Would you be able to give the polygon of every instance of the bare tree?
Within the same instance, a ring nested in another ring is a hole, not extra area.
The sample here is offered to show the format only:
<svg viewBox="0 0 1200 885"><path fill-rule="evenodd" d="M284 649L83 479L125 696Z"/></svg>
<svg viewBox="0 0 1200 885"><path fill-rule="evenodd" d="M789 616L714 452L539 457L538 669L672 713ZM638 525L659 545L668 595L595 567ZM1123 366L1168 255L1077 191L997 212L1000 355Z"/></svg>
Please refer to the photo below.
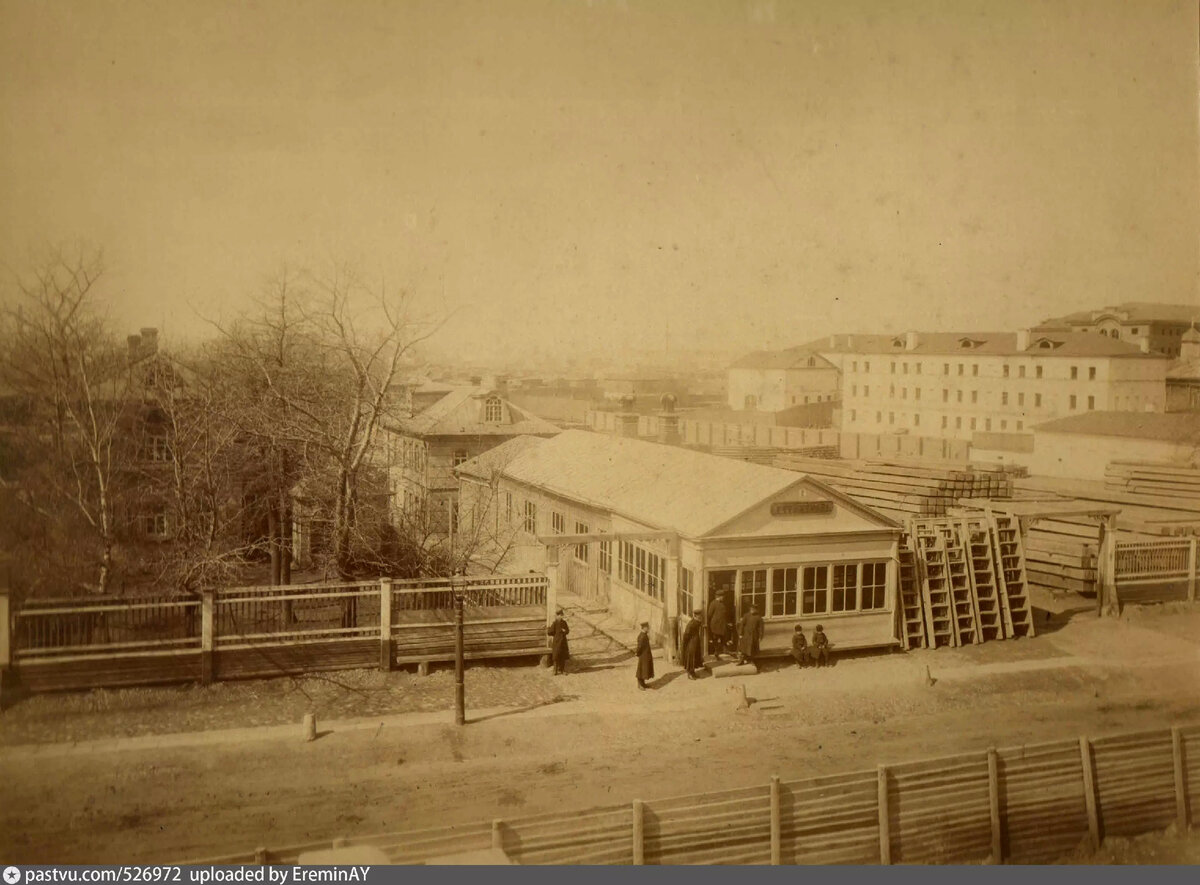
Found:
<svg viewBox="0 0 1200 885"><path fill-rule="evenodd" d="M131 358L108 332L97 308L97 289L104 270L100 252L71 255L59 250L28 273L12 278L13 305L4 310L0 332L0 372L10 389L27 399L31 409L25 443L37 453L23 484L23 500L30 510L53 522L64 505L81 518L90 535L96 589L102 593L109 589L117 540L116 502L123 450L121 429L130 416Z"/></svg>

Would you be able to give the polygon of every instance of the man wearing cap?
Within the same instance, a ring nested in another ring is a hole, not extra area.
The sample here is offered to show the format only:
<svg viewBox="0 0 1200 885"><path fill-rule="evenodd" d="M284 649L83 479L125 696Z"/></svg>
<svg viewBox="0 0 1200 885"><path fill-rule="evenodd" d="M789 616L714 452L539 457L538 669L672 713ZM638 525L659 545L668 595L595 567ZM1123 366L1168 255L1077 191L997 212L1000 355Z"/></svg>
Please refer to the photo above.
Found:
<svg viewBox="0 0 1200 885"><path fill-rule="evenodd" d="M681 658L689 679L697 679L695 670L703 665L701 643L701 635L702 619L700 610L695 610L685 626L681 639Z"/></svg>
<svg viewBox="0 0 1200 885"><path fill-rule="evenodd" d="M649 622L642 622L640 632L637 639L636 653L638 658L636 674L639 690L646 690L646 680L654 678L654 669L652 651L649 636Z"/></svg>
<svg viewBox="0 0 1200 885"><path fill-rule="evenodd" d="M566 663L569 656L569 651L567 637L569 633L569 628L564 616L564 611L560 606L556 611L556 617L553 623L547 628L547 635L552 637L551 656L554 668L554 675L566 674Z"/></svg>
<svg viewBox="0 0 1200 885"><path fill-rule="evenodd" d="M725 649L727 630L727 615L724 602L720 596L716 596L710 603L707 611L710 648L710 653L718 655Z"/></svg>
<svg viewBox="0 0 1200 885"><path fill-rule="evenodd" d="M828 662L830 650L830 644L825 634L824 634L822 625L817 625L814 633L812 645L812 655L815 660L817 667L822 667Z"/></svg>

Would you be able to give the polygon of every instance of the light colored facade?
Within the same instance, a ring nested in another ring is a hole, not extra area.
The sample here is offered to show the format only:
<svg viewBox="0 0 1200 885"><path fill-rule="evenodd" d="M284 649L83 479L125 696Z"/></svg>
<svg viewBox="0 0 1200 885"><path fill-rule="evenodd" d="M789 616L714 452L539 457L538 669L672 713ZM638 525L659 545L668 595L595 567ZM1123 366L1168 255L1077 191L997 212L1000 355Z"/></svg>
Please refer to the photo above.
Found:
<svg viewBox="0 0 1200 885"><path fill-rule="evenodd" d="M1089 311L1083 311L1045 321L1038 329L1052 331L1061 329L1099 334L1140 346L1144 342L1151 352L1164 354L1174 357L1180 356L1182 337L1194 322L1200 321L1200 304L1165 304L1145 302L1128 302Z"/></svg>
<svg viewBox="0 0 1200 885"><path fill-rule="evenodd" d="M897 642L897 550L900 528L892 521L805 475L648 442L580 431L567 431L549 440L514 440L460 467L464 511L493 522L489 534L506 538L506 525L519 537L505 568L516 573L544 567L548 556L538 537L559 534L663 533L666 537L598 542L561 548L555 568L559 588L603 601L631 625L648 620L655 638L673 637L680 616L706 607L715 596L727 597L737 618L753 604L765 613L764 650L788 649L796 622L810 629L821 623L838 648L885 647Z"/></svg>
<svg viewBox="0 0 1200 885"><path fill-rule="evenodd" d="M401 522L419 520L433 534L444 534L456 529L459 485L454 470L456 466L515 437L524 435L549 436L559 432L559 428L509 402L501 390L487 387L463 387L453 389L415 415L387 423L382 427L394 521Z"/></svg>
<svg viewBox="0 0 1200 885"><path fill-rule="evenodd" d="M1180 360L1169 369L1167 375L1167 411L1200 411L1200 332L1193 326L1184 335L1181 340Z"/></svg>
<svg viewBox="0 0 1200 885"><path fill-rule="evenodd" d="M1107 463L1117 460L1193 463L1200 455L1200 414L1192 413L1143 414L1123 412L1099 412L1063 418L1035 427L1033 452L1026 462L1034 474L1041 476L1096 480L1103 480Z"/></svg>
<svg viewBox="0 0 1200 885"><path fill-rule="evenodd" d="M852 336L852 350L843 355L842 431L875 433L900 433L968 440L976 433L1028 434L1034 424L1089 411L1163 412L1165 405L1168 358L1111 338L1088 333L1047 333L1024 331L1016 333L908 333L897 336Z"/></svg>
<svg viewBox="0 0 1200 885"><path fill-rule="evenodd" d="M836 366L814 350L800 347L785 350L752 353L735 362L728 371L727 394L729 408L739 410L777 412L794 407L836 400L840 387L840 374Z"/></svg>

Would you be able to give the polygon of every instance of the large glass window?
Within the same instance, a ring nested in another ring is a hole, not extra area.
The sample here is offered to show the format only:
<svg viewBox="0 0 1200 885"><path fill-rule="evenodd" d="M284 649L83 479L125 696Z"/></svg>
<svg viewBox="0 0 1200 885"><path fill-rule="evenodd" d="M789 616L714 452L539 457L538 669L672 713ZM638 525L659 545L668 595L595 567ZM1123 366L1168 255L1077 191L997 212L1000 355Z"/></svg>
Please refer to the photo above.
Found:
<svg viewBox="0 0 1200 885"><path fill-rule="evenodd" d="M575 546L575 558L580 561L585 563L589 561L589 544L583 543ZM575 526L575 533L581 535L588 534L590 531L588 524L576 521Z"/></svg>
<svg viewBox="0 0 1200 885"><path fill-rule="evenodd" d="M756 607L760 614L766 614L767 578L767 569L758 569L756 570L742 570L741 575L741 613L749 612L750 605Z"/></svg>
<svg viewBox="0 0 1200 885"><path fill-rule="evenodd" d="M832 604L831 611L837 612L857 610L857 603L858 563L853 564L836 564L832 566Z"/></svg>
<svg viewBox="0 0 1200 885"><path fill-rule="evenodd" d="M775 616L782 616L795 615L797 611L798 579L798 568L775 568L772 575L771 606L770 615Z"/></svg>
<svg viewBox="0 0 1200 885"><path fill-rule="evenodd" d="M537 507L535 503L531 501L526 501L524 511L524 531L530 534L536 534L537 530Z"/></svg>
<svg viewBox="0 0 1200 885"><path fill-rule="evenodd" d="M686 616L692 613L694 606L694 572L687 568L681 568L678 596L679 612Z"/></svg>
<svg viewBox="0 0 1200 885"><path fill-rule="evenodd" d="M887 579L887 564L884 562L862 563L861 598L861 610L876 610L885 608Z"/></svg>
<svg viewBox="0 0 1200 885"><path fill-rule="evenodd" d="M808 566L803 569L802 610L804 614L822 613L827 611L829 575L829 568L826 564L818 566Z"/></svg>

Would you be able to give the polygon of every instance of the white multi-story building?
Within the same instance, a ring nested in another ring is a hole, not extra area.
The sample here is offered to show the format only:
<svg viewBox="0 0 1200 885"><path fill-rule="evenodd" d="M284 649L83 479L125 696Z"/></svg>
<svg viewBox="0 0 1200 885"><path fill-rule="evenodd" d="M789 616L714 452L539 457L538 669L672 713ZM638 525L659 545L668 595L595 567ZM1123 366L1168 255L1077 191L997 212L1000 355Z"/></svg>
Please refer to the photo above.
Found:
<svg viewBox="0 0 1200 885"><path fill-rule="evenodd" d="M865 335L835 336L829 340L842 361L843 430L852 432L897 433L970 440L975 433L1028 433L1034 424L1087 411L1164 412L1169 357L1106 336L1075 332L1021 332L950 333L909 332L896 336Z"/></svg>
<svg viewBox="0 0 1200 885"><path fill-rule="evenodd" d="M795 347L783 350L756 352L741 358L730 367L727 381L728 404L731 409L776 412L798 406L836 400L839 391L840 381L838 368L814 349L809 347Z"/></svg>

